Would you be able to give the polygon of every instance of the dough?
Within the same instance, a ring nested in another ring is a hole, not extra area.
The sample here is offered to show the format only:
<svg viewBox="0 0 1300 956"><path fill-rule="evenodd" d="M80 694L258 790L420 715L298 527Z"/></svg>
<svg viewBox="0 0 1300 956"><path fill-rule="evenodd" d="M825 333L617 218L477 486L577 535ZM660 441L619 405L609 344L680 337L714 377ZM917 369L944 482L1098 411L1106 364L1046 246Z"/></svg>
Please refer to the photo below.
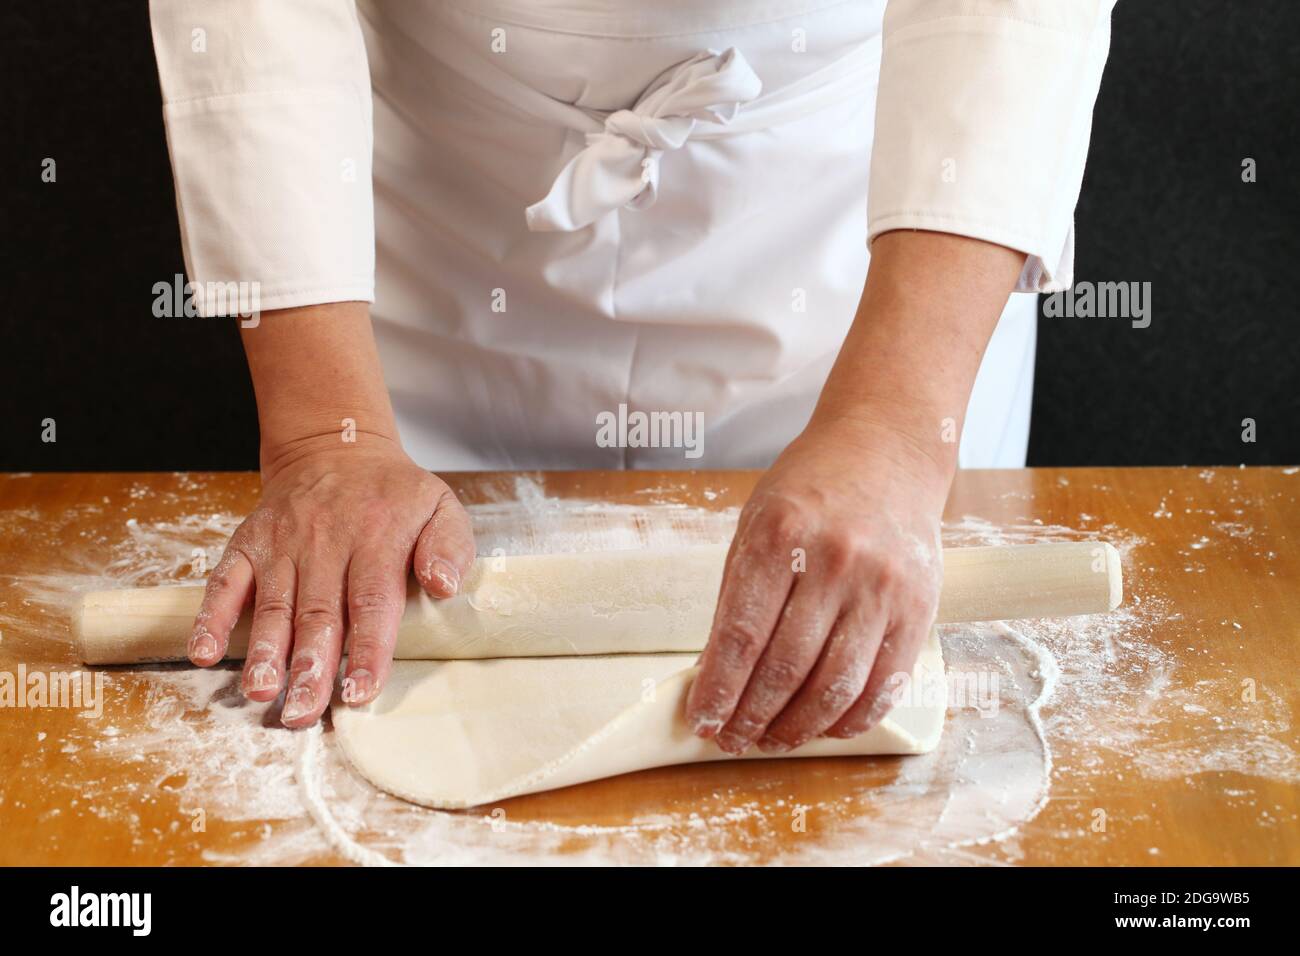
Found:
<svg viewBox="0 0 1300 956"><path fill-rule="evenodd" d="M669 551L632 551L548 554L494 558L485 556L475 563L456 598L434 600L412 581L395 654L402 659L445 660L625 653L697 652L703 649L710 632L728 545L697 546Z"/></svg>
<svg viewBox="0 0 1300 956"><path fill-rule="evenodd" d="M362 774L384 790L433 807L466 807L654 766L725 759L715 745L690 735L682 715L694 659L709 637L727 546L719 543L669 551L598 552L479 558L454 599L435 602L412 582L398 636L393 674L381 697L361 711L336 704L333 717L343 749ZM936 620L944 622L1093 613L1115 608L1122 598L1121 562L1113 546L1098 542L1066 542L1015 548L960 548L944 552L944 588ZM202 596L201 586L92 592L83 596L78 633L83 659L91 663L118 663L181 658ZM793 756L923 753L937 746L947 704L939 643L932 632L912 683L922 691L889 713L883 723L853 741L817 740ZM243 656L248 634L247 614L231 638L229 657Z"/></svg>
<svg viewBox="0 0 1300 956"><path fill-rule="evenodd" d="M432 660L701 651L708 640L728 548L727 543L676 549L531 555L479 559L466 577L458 597L435 601L412 582L395 654L402 659ZM1027 546L949 549L943 552L944 578L937 618L939 623L1096 613L1116 608L1122 599L1121 561L1113 546L1097 542L1062 542Z"/></svg>
<svg viewBox="0 0 1300 956"><path fill-rule="evenodd" d="M342 748L357 770L377 787L411 801L435 808L463 808L652 767L725 759L747 759L768 756L754 749L742 758L727 758L714 744L691 735L684 717L686 692L696 672L693 655L657 654L446 661L397 661L381 697L362 709L335 704L332 719ZM818 739L783 757L924 753L936 747L943 728L947 696L940 645L933 631L914 670L910 696L869 732L851 740Z"/></svg>

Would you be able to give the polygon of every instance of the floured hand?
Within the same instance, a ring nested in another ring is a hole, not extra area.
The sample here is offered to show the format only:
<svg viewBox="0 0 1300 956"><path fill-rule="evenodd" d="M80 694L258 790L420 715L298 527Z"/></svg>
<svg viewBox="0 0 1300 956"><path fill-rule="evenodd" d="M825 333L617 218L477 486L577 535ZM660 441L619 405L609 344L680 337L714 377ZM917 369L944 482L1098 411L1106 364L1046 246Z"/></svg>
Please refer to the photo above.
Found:
<svg viewBox="0 0 1300 956"><path fill-rule="evenodd" d="M246 696L257 701L273 700L287 685L282 721L291 728L314 724L330 700L347 630L350 651L342 692L344 702L360 706L377 697L388 675L411 570L428 594L439 599L455 595L476 554L468 515L446 484L414 463L391 438L359 433L355 442L344 443L334 434L295 443L263 464L263 495L257 508L236 531L209 580L188 650L193 663L206 667L222 660L234 623L251 609L252 623L242 685Z"/></svg>
<svg viewBox="0 0 1300 956"><path fill-rule="evenodd" d="M786 449L757 487L743 511L728 559L711 636L688 700L687 716L698 736L711 737L728 753L739 754L755 745L766 752L785 752L819 736L852 737L877 724L890 706L887 683L893 674L910 672L935 616L941 580L939 521L948 485L946 468L903 447L889 432L854 426L811 427Z"/></svg>

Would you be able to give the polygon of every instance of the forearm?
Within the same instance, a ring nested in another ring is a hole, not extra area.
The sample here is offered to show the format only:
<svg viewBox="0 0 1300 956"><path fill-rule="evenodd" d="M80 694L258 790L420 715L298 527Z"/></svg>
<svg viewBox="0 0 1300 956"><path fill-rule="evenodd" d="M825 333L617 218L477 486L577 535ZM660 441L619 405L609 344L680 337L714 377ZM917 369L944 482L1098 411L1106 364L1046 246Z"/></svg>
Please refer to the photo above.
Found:
<svg viewBox="0 0 1300 956"><path fill-rule="evenodd" d="M813 416L812 426L833 425L852 431L860 427L873 443L884 433L894 437L911 453L918 453L933 461L945 489L957 465L957 445L969 397L985 348L1023 266L1025 254L998 245L944 233L899 230L882 235L875 241L868 277L856 317L825 386Z"/></svg>
<svg viewBox="0 0 1300 956"><path fill-rule="evenodd" d="M265 703L284 695L280 719L288 727L313 725L334 697L334 685L346 646L341 699L350 706L372 702L385 686L411 575L428 595L439 600L455 596L476 555L469 517L446 484L410 459L400 448L365 303L354 301L264 312L259 323L242 331L261 421L262 492L256 507L239 526L210 577L189 646L190 659L202 666L215 665L225 657L233 630L240 621L250 621L242 687L248 698Z"/></svg>
<svg viewBox="0 0 1300 956"><path fill-rule="evenodd" d="M263 472L281 466L296 450L342 435L345 419L354 421L357 434L397 442L397 431L375 344L366 302L340 302L267 312L256 326L240 330L256 396L260 425Z"/></svg>

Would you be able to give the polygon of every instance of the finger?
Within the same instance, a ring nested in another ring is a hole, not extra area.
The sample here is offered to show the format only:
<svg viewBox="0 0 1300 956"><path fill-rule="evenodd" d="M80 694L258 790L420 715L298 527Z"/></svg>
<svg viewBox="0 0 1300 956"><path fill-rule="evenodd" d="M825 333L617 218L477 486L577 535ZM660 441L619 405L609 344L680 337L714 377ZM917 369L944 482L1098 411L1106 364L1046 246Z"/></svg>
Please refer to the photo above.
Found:
<svg viewBox="0 0 1300 956"><path fill-rule="evenodd" d="M341 695L344 702L351 705L363 705L374 699L387 681L398 630L406 599L407 564L404 556L386 543L376 543L362 548L354 555L348 571L348 657Z"/></svg>
<svg viewBox="0 0 1300 956"><path fill-rule="evenodd" d="M188 647L188 656L194 664L206 667L217 663L223 659L228 648L230 636L251 594L254 577L253 567L244 554L236 548L228 547L207 582L201 606L197 614Z"/></svg>
<svg viewBox="0 0 1300 956"><path fill-rule="evenodd" d="M836 621L823 652L803 686L769 728L767 735L759 744L766 753L781 753L796 748L835 724L860 696L866 684L881 641L885 621L877 609L858 605L846 612Z"/></svg>
<svg viewBox="0 0 1300 956"><path fill-rule="evenodd" d="M344 586L347 574L347 557L324 544L311 548L300 569L293 625L293 646L284 705L281 716L282 723L291 728L313 724L329 702L338 668L343 640Z"/></svg>
<svg viewBox="0 0 1300 956"><path fill-rule="evenodd" d="M469 572L476 554L471 522L465 509L450 489L445 489L435 505L433 513L419 535L413 558L413 568L415 576L424 590L437 599L451 597L458 593L461 581Z"/></svg>
<svg viewBox="0 0 1300 956"><path fill-rule="evenodd" d="M796 578L772 638L760 657L731 717L716 737L717 745L727 753L740 754L760 740L769 726L804 683L816 664L838 612L838 605L817 581L801 576Z"/></svg>
<svg viewBox="0 0 1300 956"><path fill-rule="evenodd" d="M706 738L714 737L731 717L758 660L769 641L794 582L789 553L803 531L789 511L768 516L760 504L749 523L738 533L727 559L721 591L708 643L700 659L700 670L688 693L686 715L695 735Z"/></svg>
<svg viewBox="0 0 1300 956"><path fill-rule="evenodd" d="M920 625L911 623L895 626L883 639L862 693L842 717L825 731L826 736L848 738L860 735L879 723L895 704L893 691L909 678L928 630L928 619L922 616Z"/></svg>
<svg viewBox="0 0 1300 956"><path fill-rule="evenodd" d="M291 558L282 555L274 559L269 569L256 577L253 616L242 681L244 695L254 701L272 701L278 694L282 683L288 651L291 642L296 572Z"/></svg>

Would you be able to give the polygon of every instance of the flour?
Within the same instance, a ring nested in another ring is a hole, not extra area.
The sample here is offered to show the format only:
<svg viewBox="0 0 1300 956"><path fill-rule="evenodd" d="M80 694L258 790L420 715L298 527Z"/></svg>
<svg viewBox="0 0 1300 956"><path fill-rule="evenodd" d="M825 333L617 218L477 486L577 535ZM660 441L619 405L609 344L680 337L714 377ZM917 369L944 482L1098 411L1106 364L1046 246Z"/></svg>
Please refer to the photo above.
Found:
<svg viewBox="0 0 1300 956"><path fill-rule="evenodd" d="M195 811L232 825L245 837L232 852L205 852L209 862L235 864L324 862L339 855L354 862L434 864L625 863L684 865L756 861L774 863L912 863L1017 862L1017 834L1052 800L1078 805L1078 821L1059 832L1061 850L1085 828L1118 756L1136 782L1215 774L1225 798L1270 826L1294 825L1294 815L1277 806L1258 806L1252 778L1300 782L1292 715L1282 694L1261 684L1248 700L1229 651L1252 637L1234 620L1200 622L1201 653L1215 655L1221 677L1194 682L1184 676L1161 625L1181 617L1142 585L1141 540L1088 516L1085 532L1036 521L998 525L970 516L943 526L945 546L1108 539L1123 556L1129 593L1119 611L1081 619L948 626L940 630L951 675L997 676L997 706L987 713L970 706L951 708L943 742L931 755L882 761L804 762L756 794L737 774L762 773L719 763L693 768L677 801L614 808L603 821L570 819L559 800L546 803L547 819L529 819L510 805L449 814L420 808L377 792L351 770L333 745L332 732L294 733L279 725L279 702L256 704L241 697L235 664L201 671L182 665L108 671L104 721L80 720L22 747L14 772L37 772L50 747L81 770L82 786L61 797L59 805L112 820L145 844L163 835L141 830L137 805L169 796L185 814L171 828L183 832ZM74 658L69 616L76 596L87 590L172 583L200 578L216 561L239 516L213 508L212 496L199 480L181 479L164 497L178 516L164 522L135 521L129 511L148 489L116 506L108 502L73 510L55 523L21 511L0 515L0 533L42 538L56 558L15 580L24 612L45 621L38 635L0 605L0 667L17 660L67 666ZM540 480L522 478L497 485L495 499L469 508L482 555L673 546L727 541L734 531L737 509L715 512L662 501L684 490L675 486L647 489L643 505L548 498ZM1226 515L1207 514L1206 527L1182 548L1189 566L1210 549L1254 547L1244 499ZM791 830L799 819L807 825L791 851L775 855L771 833ZM118 531L95 536L80 531L88 516L118 520ZM1160 507L1169 514L1191 506L1169 494ZM1231 474L1201 473L1203 481L1237 481ZM86 546L61 550L56 542L81 539Z"/></svg>
<svg viewBox="0 0 1300 956"><path fill-rule="evenodd" d="M321 792L319 765L323 732L319 723L300 732L300 750L297 768L297 776L302 796L312 818L321 829L330 845L349 861L362 866L392 866L392 862L384 855L360 845L347 834L329 808Z"/></svg>

